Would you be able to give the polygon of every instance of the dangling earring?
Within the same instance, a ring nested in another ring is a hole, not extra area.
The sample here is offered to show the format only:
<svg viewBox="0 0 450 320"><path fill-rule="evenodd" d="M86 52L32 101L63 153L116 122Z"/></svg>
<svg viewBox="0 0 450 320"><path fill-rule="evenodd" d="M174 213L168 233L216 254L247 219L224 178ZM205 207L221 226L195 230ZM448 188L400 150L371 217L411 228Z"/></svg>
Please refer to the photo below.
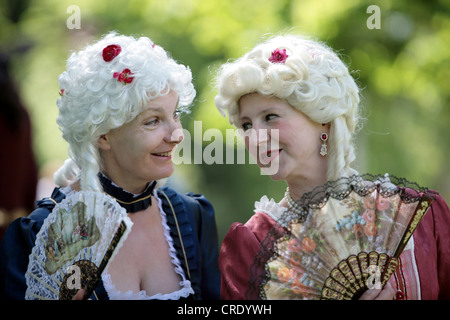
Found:
<svg viewBox="0 0 450 320"><path fill-rule="evenodd" d="M326 133L322 133L320 137L321 141L323 142L321 146L320 155L324 157L325 156L327 155L327 146L326 142L328 139L328 134Z"/></svg>

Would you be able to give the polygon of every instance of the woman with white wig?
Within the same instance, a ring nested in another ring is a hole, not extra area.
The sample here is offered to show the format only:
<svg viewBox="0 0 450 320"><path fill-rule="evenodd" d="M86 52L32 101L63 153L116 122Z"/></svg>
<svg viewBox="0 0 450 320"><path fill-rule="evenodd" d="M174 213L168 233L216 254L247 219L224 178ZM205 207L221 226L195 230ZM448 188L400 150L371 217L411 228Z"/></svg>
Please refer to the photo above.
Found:
<svg viewBox="0 0 450 320"><path fill-rule="evenodd" d="M224 64L220 69L217 80L218 93L215 99L216 106L224 116L228 115L230 122L244 132L246 147L256 159L259 166L274 180L284 180L287 184L286 194L278 203L264 195L256 204L255 213L246 223L233 223L223 241L219 258L219 267L221 271L221 298L226 299L257 299L266 297L264 284L270 276L266 264L272 256L271 249L283 228L288 228L289 215L301 222L308 218L297 204L314 196L313 190L345 179L359 181L359 173L350 166L355 159L354 136L359 125L359 90L347 67L329 47L316 41L295 35L273 37L258 45L238 59ZM441 196L436 192L431 207L422 220L401 256L401 265L382 290L372 288L360 294L359 299L450 299L450 277L447 272L450 268L448 249L450 238L450 216L448 207ZM302 275L293 275L287 266L281 281L285 289L280 291L279 298L289 299L285 292L292 292L307 285L301 281ZM292 266L299 261L292 260Z"/></svg>
<svg viewBox="0 0 450 320"><path fill-rule="evenodd" d="M23 299L26 288L25 275L29 256L38 232L55 205L76 192L83 191L103 192L111 196L124 208L133 224L130 233L102 275L98 285L90 297L84 297L85 292L81 289L75 298L108 299L215 299L219 298L218 242L213 207L204 196L192 193L181 194L169 187L164 187L162 182L173 173L172 151L183 139L179 113L187 111L195 96L190 70L172 59L164 49L145 37L138 38L110 33L98 41L71 55L67 62L67 70L59 76L61 92L57 104L60 112L57 121L64 139L68 142L70 159L55 173L54 180L58 186L50 197L38 202L38 207L29 217L16 220L11 224L1 246L0 280L2 297L8 299Z"/></svg>

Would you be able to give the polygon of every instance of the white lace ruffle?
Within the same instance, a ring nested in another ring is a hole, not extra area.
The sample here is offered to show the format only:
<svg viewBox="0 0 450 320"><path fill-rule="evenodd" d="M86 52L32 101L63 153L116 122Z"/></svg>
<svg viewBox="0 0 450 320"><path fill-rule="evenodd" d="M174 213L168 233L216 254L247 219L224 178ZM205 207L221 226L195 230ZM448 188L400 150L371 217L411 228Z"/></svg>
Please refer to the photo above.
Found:
<svg viewBox="0 0 450 320"><path fill-rule="evenodd" d="M277 222L279 222L281 216L285 213L286 209L286 208L280 206L272 197L269 201L269 198L265 195L259 200L261 201L255 201L255 207L254 212L262 212L266 214L271 217L271 218Z"/></svg>
<svg viewBox="0 0 450 320"><path fill-rule="evenodd" d="M103 284L111 300L177 300L181 298L185 298L194 293L194 291L191 286L191 282L187 280L178 258L177 253L173 245L173 241L170 233L170 229L167 224L166 215L162 208L162 203L157 194L156 189L153 193L154 197L157 199L158 207L161 217L165 238L169 246L169 254L175 271L182 279L179 283L181 288L178 290L167 294L157 293L149 297L144 289L138 292L134 292L131 290L124 292L117 290L112 282L111 277L107 270L104 271L102 275Z"/></svg>

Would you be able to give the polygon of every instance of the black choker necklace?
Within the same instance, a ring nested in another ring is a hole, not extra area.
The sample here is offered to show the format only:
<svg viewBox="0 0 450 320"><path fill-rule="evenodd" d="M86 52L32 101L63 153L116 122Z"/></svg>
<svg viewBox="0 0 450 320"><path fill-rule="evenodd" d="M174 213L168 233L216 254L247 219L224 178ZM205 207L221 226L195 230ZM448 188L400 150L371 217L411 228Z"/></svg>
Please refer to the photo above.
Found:
<svg viewBox="0 0 450 320"><path fill-rule="evenodd" d="M126 209L126 211L130 213L134 213L143 210L147 209L151 204L151 199L154 188L156 184L156 181L153 181L147 185L147 187L144 192L136 196L124 190L116 185L107 177L104 174L100 173L98 175L100 182L103 187L104 191L115 199L119 204L121 206Z"/></svg>

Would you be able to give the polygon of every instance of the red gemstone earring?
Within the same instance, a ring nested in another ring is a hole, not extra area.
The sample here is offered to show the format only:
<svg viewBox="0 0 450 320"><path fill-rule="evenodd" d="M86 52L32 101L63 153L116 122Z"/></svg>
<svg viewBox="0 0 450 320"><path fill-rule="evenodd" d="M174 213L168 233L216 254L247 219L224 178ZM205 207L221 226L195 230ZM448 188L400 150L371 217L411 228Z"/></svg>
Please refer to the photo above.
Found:
<svg viewBox="0 0 450 320"><path fill-rule="evenodd" d="M320 137L321 141L323 142L321 146L320 155L322 156L326 156L327 154L327 146L326 142L328 139L328 134L326 133L322 133Z"/></svg>

